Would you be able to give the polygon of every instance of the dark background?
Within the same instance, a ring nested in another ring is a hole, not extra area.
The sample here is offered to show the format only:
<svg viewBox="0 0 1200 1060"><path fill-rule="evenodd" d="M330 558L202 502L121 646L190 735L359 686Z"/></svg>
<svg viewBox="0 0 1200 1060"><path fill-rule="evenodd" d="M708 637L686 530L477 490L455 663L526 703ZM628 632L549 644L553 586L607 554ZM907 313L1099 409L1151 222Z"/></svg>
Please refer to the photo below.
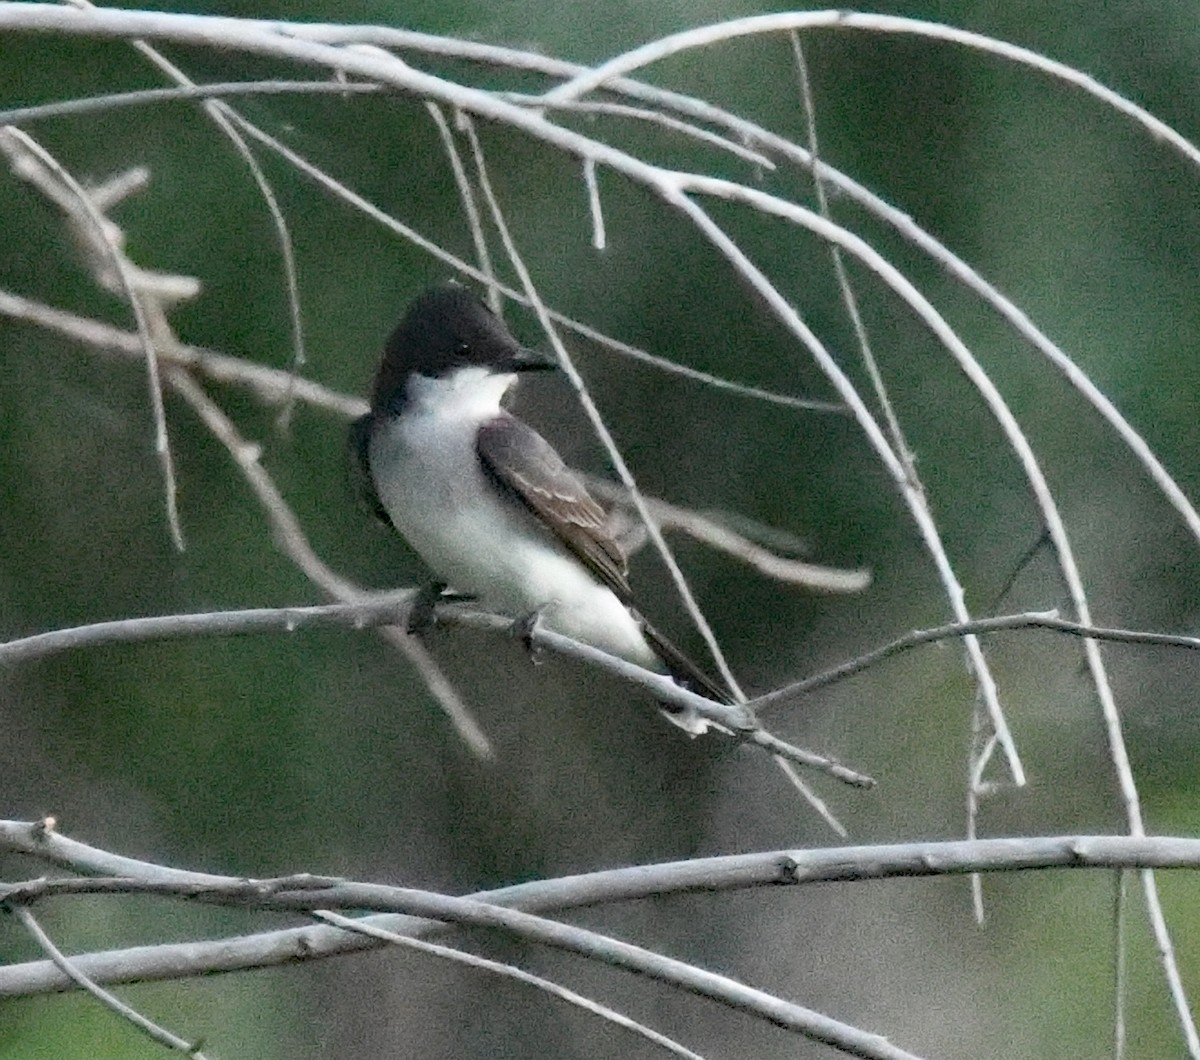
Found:
<svg viewBox="0 0 1200 1060"><path fill-rule="evenodd" d="M331 632L86 650L0 674L0 816L57 815L65 833L124 853L197 869L261 876L305 870L458 892L591 868L833 841L763 756L681 737L640 695L601 673L553 659L533 671L515 641L474 631L439 632L431 645L497 747L495 763L474 761L406 663L370 632ZM1196 282L1200 173L1101 103L1012 64L927 40L820 31L804 36L825 156L916 218L1018 302L1127 414L1192 498L1200 492ZM1107 1049L1111 1037L1112 879L1066 872L989 879L986 928L973 925L966 881L892 882L678 899L582 913L579 921L732 975L937 1057L1085 1056ZM264 517L224 451L179 400L167 397L187 552L174 552L167 534L142 365L112 360L29 326L0 320L0 637L122 616L316 601L320 595L273 545ZM682 538L672 543L739 677L755 692L830 666L912 628L946 622L950 611L905 509L852 420L729 397L573 340L570 348L642 488L683 505L737 512L805 536L817 561L872 568L874 585L857 597L817 596L771 582ZM497 190L540 290L549 303L623 339L699 368L798 395L833 396L818 370L687 225L639 188L600 171L609 249L594 252L579 166L512 131L481 129ZM617 1031L512 984L397 951L303 967L120 991L150 1015L223 1057L577 1057L653 1055ZM204 293L172 316L181 339L282 368L291 358L282 275L270 222L241 161L192 104L176 103L27 126L76 177L98 180L135 163L152 169L152 187L116 212L140 265L198 276ZM1060 501L1099 623L1185 632L1198 624L1198 546L1128 453L1057 374L931 265L847 202L834 213L900 267L960 330L1028 431ZM1049 555L1039 554L997 598L1041 528L1011 452L950 359L894 296L852 267L874 346L974 613L1068 606ZM973 687L955 644L906 655L774 715L780 734L874 773L881 785L868 795L815 781L859 843L962 836ZM1007 633L986 643L1031 783L985 804L981 832L1028 834L1121 830L1115 783L1079 644L1042 633ZM346 393L365 394L381 341L413 295L449 271L261 153L295 235L312 378ZM943 21L1019 43L1086 71L1196 139L1200 30L1192 2L891 4L889 12ZM472 250L446 159L419 100L248 99L242 112L420 231L467 258ZM388 23L594 62L676 29L763 10L740 5L522 3L209 5L207 13ZM287 433L242 389L205 384L251 439L329 565L371 587L415 584L425 573L400 541L376 529L350 501L342 470L343 420L300 407ZM1106 649L1151 832L1189 833L1197 817L1197 663L1184 652L1115 645ZM828 1051L646 983L503 940L472 944L610 1002L711 1056L826 1056ZM55 210L5 169L0 175L0 288L128 327L128 308L96 290ZM786 38L757 38L673 59L644 74L803 139L802 113ZM0 35L0 107L163 83L127 44ZM863 379L824 247L804 233L727 206L712 206L857 380ZM73 996L3 1004L0 1057L146 1058L162 1051L89 1000ZM96 899L47 906L42 922L68 951L259 929L267 920L201 909ZM1136 901L1130 936L1130 1040L1140 1058L1181 1055L1163 981ZM528 384L520 406L575 464L602 472L606 460L563 383ZM567 120L649 157L754 183L749 166L655 131ZM1193 879L1160 877L1186 984L1200 990L1200 921ZM648 611L701 654L650 550L636 557L633 578ZM196 80L296 73L279 63L165 47ZM538 79L408 58L477 85L540 88ZM0 935L0 961L32 960L36 948L10 923ZM811 202L805 177L780 171L763 186ZM541 343L533 318L514 308L509 321L526 342ZM0 862L6 878L41 870Z"/></svg>

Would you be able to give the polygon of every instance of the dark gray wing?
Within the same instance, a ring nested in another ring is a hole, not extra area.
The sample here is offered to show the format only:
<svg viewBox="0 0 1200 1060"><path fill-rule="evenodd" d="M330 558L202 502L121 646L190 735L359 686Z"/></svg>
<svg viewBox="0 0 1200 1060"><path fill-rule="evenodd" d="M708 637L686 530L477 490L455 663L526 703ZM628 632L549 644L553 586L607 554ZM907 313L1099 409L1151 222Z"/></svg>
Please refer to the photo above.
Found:
<svg viewBox="0 0 1200 1060"><path fill-rule="evenodd" d="M531 511L594 575L615 592L623 602L628 602L631 594L627 579L627 562L623 551L607 528L607 513L590 495L581 481L565 464L554 448L534 430L515 417L504 413L480 427L477 440L477 452L483 468L497 483Z"/></svg>
<svg viewBox="0 0 1200 1060"><path fill-rule="evenodd" d="M369 414L356 419L349 428L346 451L349 481L357 501L369 512L390 528L392 524L390 518L379 497L369 468L368 449L373 420Z"/></svg>
<svg viewBox="0 0 1200 1060"><path fill-rule="evenodd" d="M538 433L517 418L505 413L484 425L478 432L477 453L486 472L517 501L527 507L627 606L632 605L625 553L607 529L607 514L552 447ZM698 667L631 607L648 641L675 680L687 688L721 702L734 702L729 690Z"/></svg>

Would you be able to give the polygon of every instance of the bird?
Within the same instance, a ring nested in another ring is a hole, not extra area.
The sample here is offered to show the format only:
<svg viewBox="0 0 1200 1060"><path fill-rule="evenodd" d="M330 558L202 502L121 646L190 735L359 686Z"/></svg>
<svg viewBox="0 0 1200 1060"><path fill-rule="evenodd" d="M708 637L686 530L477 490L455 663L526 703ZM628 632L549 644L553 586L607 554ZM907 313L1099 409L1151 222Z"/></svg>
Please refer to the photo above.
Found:
<svg viewBox="0 0 1200 1060"><path fill-rule="evenodd" d="M669 675L682 687L722 703L734 702L729 689L702 670L651 625L636 606L628 578L628 558L613 532L608 512L589 492L581 478L535 429L503 407L522 374L557 370L556 360L519 344L502 320L466 287L448 282L420 293L387 339L371 388L369 412L351 424L348 446L352 474L366 508L405 539L436 577L420 595L421 624L446 588L510 617L529 635L536 624L653 671ZM695 734L708 728L695 714L659 703L670 720Z"/></svg>

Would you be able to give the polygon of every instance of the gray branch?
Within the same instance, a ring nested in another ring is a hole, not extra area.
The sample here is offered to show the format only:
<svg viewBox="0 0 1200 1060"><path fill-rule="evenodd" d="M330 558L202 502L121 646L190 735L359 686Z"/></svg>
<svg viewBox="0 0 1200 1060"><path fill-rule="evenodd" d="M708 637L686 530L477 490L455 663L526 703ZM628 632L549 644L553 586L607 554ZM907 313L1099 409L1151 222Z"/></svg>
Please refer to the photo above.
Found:
<svg viewBox="0 0 1200 1060"><path fill-rule="evenodd" d="M69 893L152 893L276 909L353 908L379 911L363 921L388 931L418 937L444 929L444 923L486 922L525 937L556 944L515 919L503 920L493 911L499 908L540 914L679 893L733 891L761 887L1057 868L1128 869L1200 869L1200 839L1173 837L1068 836L927 842L803 850L779 850L616 869L519 885L470 895L468 915L444 895L312 876L259 881L191 872L116 855L58 835L50 825L0 820L0 849L26 854L71 870L108 876L109 880L31 880L0 891L0 903L14 905ZM72 964L95 982L110 983L171 979L294 963L374 948L378 941L328 927L307 926L222 939L135 947L75 956ZM0 967L0 997L40 994L71 989L71 981L48 960Z"/></svg>

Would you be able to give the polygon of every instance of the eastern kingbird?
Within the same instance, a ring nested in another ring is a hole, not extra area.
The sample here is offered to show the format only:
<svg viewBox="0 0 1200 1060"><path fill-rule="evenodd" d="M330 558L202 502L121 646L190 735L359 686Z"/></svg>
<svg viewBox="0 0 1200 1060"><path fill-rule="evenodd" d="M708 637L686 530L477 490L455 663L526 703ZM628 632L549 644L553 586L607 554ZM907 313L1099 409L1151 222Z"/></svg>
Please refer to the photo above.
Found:
<svg viewBox="0 0 1200 1060"><path fill-rule="evenodd" d="M434 572L439 582L519 621L537 619L547 628L673 678L686 688L722 702L732 702L730 692L707 675L650 626L633 606L625 554L609 528L608 514L544 438L501 406L522 372L557 368L545 355L520 347L501 320L467 289L445 284L420 295L386 343L371 393L370 412L352 425L350 435L352 470L371 511L401 534ZM703 731L704 723L667 710L668 717L692 731Z"/></svg>

